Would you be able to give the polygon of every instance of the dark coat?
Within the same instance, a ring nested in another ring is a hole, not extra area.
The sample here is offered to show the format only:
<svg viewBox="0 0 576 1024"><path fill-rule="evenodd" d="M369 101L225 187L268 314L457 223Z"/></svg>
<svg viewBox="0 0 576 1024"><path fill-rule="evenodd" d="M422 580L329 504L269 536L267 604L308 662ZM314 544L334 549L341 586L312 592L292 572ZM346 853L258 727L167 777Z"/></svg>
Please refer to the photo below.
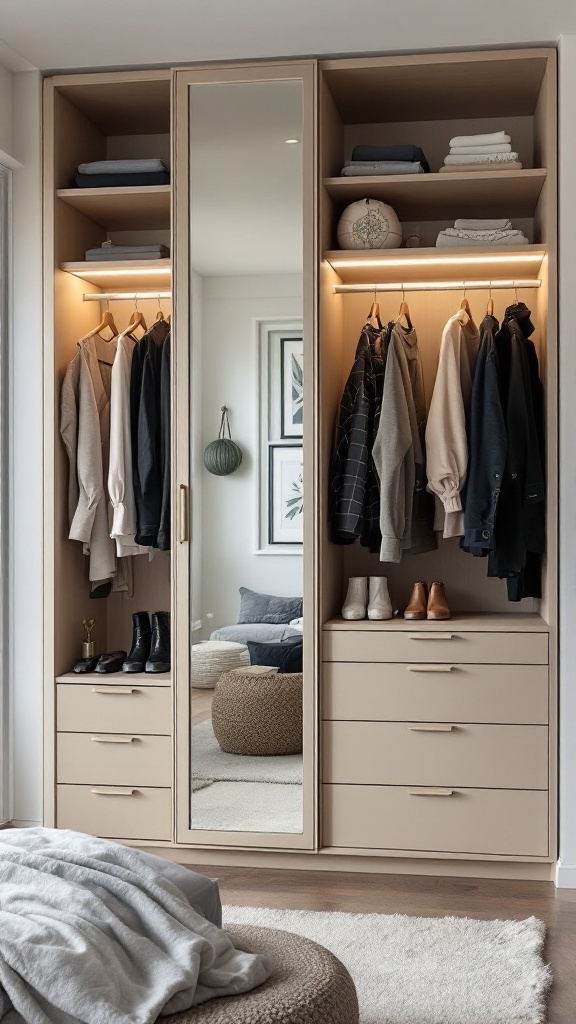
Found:
<svg viewBox="0 0 576 1024"><path fill-rule="evenodd" d="M134 352L131 371L130 400L133 476L137 526L136 541L143 546L158 547L162 512L164 485L164 456L162 440L162 421L168 413L161 405L161 384L163 347L171 329L165 321L159 321L152 326L140 341Z"/></svg>

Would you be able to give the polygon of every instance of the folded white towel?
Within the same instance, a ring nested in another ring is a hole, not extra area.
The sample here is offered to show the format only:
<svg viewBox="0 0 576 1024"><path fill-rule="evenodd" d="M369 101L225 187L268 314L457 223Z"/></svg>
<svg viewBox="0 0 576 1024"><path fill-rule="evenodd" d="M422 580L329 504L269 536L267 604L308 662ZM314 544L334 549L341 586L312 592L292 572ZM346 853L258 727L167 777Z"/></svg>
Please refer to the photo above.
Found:
<svg viewBox="0 0 576 1024"><path fill-rule="evenodd" d="M493 239L511 236L519 236L524 233L518 229L511 229L488 231L474 231L450 228L444 230L445 235L463 238L469 238L481 241L489 241Z"/></svg>
<svg viewBox="0 0 576 1024"><path fill-rule="evenodd" d="M486 172L488 170L491 172L502 171L514 171L522 169L523 164L519 161L512 161L510 162L502 162L496 163L492 162L488 164L485 162L480 163L464 164L458 163L440 167L438 172L443 173L447 172L458 173L480 171Z"/></svg>
<svg viewBox="0 0 576 1024"><path fill-rule="evenodd" d="M436 242L436 247L443 248L474 247L473 246L516 247L523 246L529 244L527 239L521 232L516 236L505 236L490 242L483 240L473 240L469 238L463 238L447 235L446 232L440 232Z"/></svg>
<svg viewBox="0 0 576 1024"><path fill-rule="evenodd" d="M479 231L486 230L505 230L511 228L511 222L507 219L468 219L463 218L455 220L454 229Z"/></svg>
<svg viewBox="0 0 576 1024"><path fill-rule="evenodd" d="M466 136L459 136L455 137L450 140L450 146L468 146L489 145L503 143L511 143L511 137L503 131L491 133Z"/></svg>
<svg viewBox="0 0 576 1024"><path fill-rule="evenodd" d="M448 155L444 162L446 166L452 165L509 163L518 161L519 157L518 153L512 152L511 153L501 154L469 155Z"/></svg>
<svg viewBox="0 0 576 1024"><path fill-rule="evenodd" d="M450 146L450 153L456 155L482 155L490 153L510 153L512 148L510 143L499 143L501 144L470 146Z"/></svg>

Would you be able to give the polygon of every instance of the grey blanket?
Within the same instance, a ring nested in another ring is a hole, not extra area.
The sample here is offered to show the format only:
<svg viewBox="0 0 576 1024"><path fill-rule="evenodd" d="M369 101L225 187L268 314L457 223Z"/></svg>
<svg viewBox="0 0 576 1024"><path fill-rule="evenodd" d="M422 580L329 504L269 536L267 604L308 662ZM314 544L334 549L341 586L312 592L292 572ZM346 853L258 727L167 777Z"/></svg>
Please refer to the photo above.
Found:
<svg viewBox="0 0 576 1024"><path fill-rule="evenodd" d="M152 1024L159 1016L183 1011L214 997L246 992L267 980L272 968L264 957L235 950L227 936L206 915L219 919L220 907L215 884L181 867L125 847L74 832L43 829L13 829L0 832L0 1021L4 1024L51 1024Z"/></svg>

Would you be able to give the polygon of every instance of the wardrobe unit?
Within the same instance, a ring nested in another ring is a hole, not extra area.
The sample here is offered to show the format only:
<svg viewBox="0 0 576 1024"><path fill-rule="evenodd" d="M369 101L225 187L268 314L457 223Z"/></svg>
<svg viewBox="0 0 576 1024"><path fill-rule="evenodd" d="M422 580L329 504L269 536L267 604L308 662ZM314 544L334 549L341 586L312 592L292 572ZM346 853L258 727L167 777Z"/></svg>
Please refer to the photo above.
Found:
<svg viewBox="0 0 576 1024"><path fill-rule="evenodd" d="M556 52L550 49L284 62L53 77L45 81L45 668L45 822L158 849L171 858L190 863L232 863L329 869L550 878L556 855L557 487ZM191 777L191 650L196 624L195 575L202 572L198 549L201 446L195 423L200 398L194 375L195 259L195 98L213 88L289 82L301 84L302 258L304 361L304 544L303 818L301 831L288 834L194 828L194 788ZM482 320L491 293L498 319L517 296L531 308L546 403L547 542L541 600L509 604L504 581L486 578L486 561L461 552L457 540L440 541L438 550L386 565L357 545L334 545L329 526L329 473L338 407L368 308L376 294L384 319L395 319L403 289L418 336L429 403L443 326L460 305L463 281L476 323ZM61 381L79 338L95 325L104 304L84 300L85 293L126 293L112 308L120 329L128 321L136 293L150 293L138 303L150 323L159 305L152 292L170 292L173 280L172 355L172 552L135 560L134 596L90 600L82 546L67 539L68 464L58 431ZM95 617L98 650L129 646L132 612L141 608L172 610L172 672L165 676L76 676L71 672L83 638L82 619ZM453 614L449 622L344 622L339 614L349 576L387 575L395 605L403 609L414 580L444 580ZM422 245L414 249L343 251L337 248L336 225L345 206L367 196L392 204L407 234L419 233ZM172 185L130 189L72 189L76 166L84 160L154 154L172 166ZM511 133L523 170L438 174L451 136L501 130ZM432 174L372 178L340 177L340 168L357 144L420 144L429 159ZM437 232L461 217L511 217L530 240L522 249L434 249ZM82 253L107 239L120 242L156 241L171 245L173 269L165 259L152 266L86 266Z"/></svg>

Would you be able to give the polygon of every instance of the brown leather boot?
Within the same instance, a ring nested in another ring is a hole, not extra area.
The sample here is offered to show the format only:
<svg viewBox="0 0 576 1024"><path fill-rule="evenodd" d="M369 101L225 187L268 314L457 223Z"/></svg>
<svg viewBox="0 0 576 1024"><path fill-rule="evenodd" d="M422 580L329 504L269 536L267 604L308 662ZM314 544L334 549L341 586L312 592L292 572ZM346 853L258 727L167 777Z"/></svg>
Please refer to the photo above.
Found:
<svg viewBox="0 0 576 1024"><path fill-rule="evenodd" d="M451 615L446 598L444 584L441 582L433 582L430 587L427 608L427 619L432 620L445 620L450 619Z"/></svg>
<svg viewBox="0 0 576 1024"><path fill-rule="evenodd" d="M410 620L421 620L426 619L428 600L428 587L424 581L415 583L407 606L404 613L404 618Z"/></svg>

